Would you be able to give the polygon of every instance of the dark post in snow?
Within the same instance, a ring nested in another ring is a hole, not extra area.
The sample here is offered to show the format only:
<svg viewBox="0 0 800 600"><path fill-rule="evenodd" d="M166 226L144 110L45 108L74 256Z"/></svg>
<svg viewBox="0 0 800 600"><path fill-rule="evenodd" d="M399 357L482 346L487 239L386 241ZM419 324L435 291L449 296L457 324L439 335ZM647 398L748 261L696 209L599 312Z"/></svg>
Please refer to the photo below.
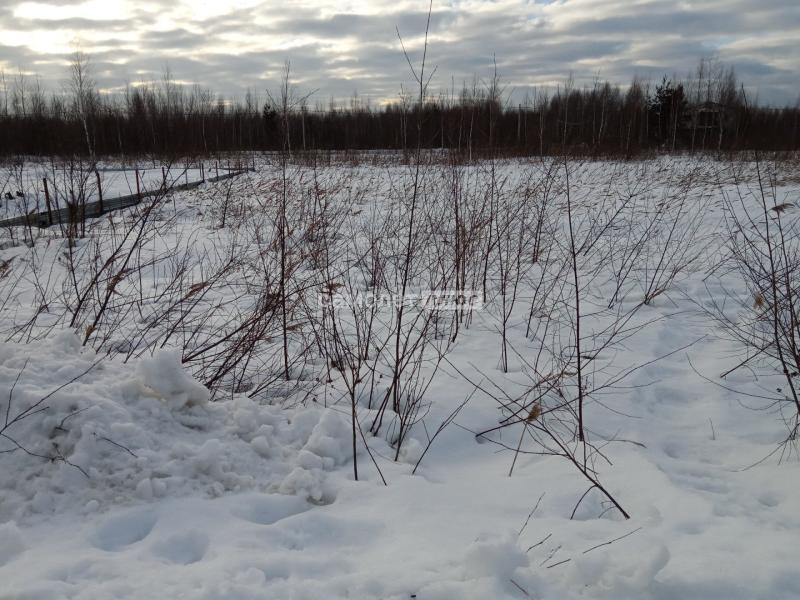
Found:
<svg viewBox="0 0 800 600"><path fill-rule="evenodd" d="M104 213L102 188L100 174L99 176L99 171L95 171L97 183L98 196L99 204L99 214L101 215Z"/></svg>
<svg viewBox="0 0 800 600"><path fill-rule="evenodd" d="M48 185L47 179L43 178L44 191L49 224L52 225L53 223L51 204Z"/></svg>
<svg viewBox="0 0 800 600"><path fill-rule="evenodd" d="M141 199L140 183L139 178L139 172L138 167L135 171L136 187L137 197L140 201Z"/></svg>

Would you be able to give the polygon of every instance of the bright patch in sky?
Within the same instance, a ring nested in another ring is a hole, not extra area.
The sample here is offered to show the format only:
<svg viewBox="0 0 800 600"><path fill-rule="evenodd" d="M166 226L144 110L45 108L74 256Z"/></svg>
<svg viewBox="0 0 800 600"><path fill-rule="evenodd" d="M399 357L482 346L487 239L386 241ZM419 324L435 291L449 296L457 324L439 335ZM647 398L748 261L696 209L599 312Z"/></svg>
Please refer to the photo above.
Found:
<svg viewBox="0 0 800 600"><path fill-rule="evenodd" d="M14 8L14 17L39 20L56 21L70 19L109 20L124 19L130 16L129 3L124 0L89 0L81 3L63 5L35 2L24 2Z"/></svg>

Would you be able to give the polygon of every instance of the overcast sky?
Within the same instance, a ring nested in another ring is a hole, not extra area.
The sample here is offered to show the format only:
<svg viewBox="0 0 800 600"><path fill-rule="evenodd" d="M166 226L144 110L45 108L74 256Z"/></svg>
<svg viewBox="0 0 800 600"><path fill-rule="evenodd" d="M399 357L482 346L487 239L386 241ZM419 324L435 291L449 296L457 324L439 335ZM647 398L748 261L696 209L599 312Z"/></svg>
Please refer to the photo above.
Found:
<svg viewBox="0 0 800 600"><path fill-rule="evenodd" d="M357 93L376 102L396 97L409 72L394 28L399 28L412 59L419 59L427 9L427 1L383 0L89 0L84 2L65 0L22 1L0 0L0 66L8 76L18 70L37 75L49 89L64 85L69 57L77 46L91 55L95 79L104 90L159 78L166 64L178 81L203 84L226 96L240 96L247 87L262 92L274 86L285 59L291 60L294 83L304 91L317 90L313 99L344 98ZM713 56L730 65L764 104L795 103L800 89L800 0L495 0L435 0L431 24L429 63L437 68L432 87L435 92L476 76L489 78L494 55L505 89L521 91L531 86L553 86L572 73L576 83L589 82L596 76L626 85L634 73L659 80L663 74L687 75L701 57Z"/></svg>

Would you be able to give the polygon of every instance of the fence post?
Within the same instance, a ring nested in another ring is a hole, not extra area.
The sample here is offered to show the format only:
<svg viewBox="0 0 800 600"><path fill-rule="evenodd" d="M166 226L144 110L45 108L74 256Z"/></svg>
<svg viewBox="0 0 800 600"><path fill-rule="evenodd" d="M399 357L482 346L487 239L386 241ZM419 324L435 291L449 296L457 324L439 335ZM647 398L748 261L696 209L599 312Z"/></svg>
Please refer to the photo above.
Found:
<svg viewBox="0 0 800 600"><path fill-rule="evenodd" d="M104 213L102 188L100 174L99 176L99 171L95 170L96 175L98 192L99 206L99 214L101 215Z"/></svg>
<svg viewBox="0 0 800 600"><path fill-rule="evenodd" d="M215 163L215 167L216 177L219 178L219 163L218 159Z"/></svg>
<svg viewBox="0 0 800 600"><path fill-rule="evenodd" d="M167 186L167 178L166 171L164 166L161 167L162 173L162 190L166 192Z"/></svg>
<svg viewBox="0 0 800 600"><path fill-rule="evenodd" d="M43 178L43 181L45 197L46 205L48 216L49 225L53 225L53 218L52 214L50 197L49 192L48 183L46 178Z"/></svg>
<svg viewBox="0 0 800 600"><path fill-rule="evenodd" d="M139 176L139 171L137 167L135 170L136 187L137 197L138 200L141 200L141 194Z"/></svg>

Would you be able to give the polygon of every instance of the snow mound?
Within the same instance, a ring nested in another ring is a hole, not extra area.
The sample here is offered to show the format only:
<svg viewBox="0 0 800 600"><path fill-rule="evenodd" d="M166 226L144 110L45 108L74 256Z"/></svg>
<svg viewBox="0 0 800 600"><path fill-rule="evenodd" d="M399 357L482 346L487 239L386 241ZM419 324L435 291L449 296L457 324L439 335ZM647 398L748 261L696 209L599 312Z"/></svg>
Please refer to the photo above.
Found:
<svg viewBox="0 0 800 600"><path fill-rule="evenodd" d="M280 484L278 489L281 493L301 496L314 503L325 504L333 502L336 493L333 487L329 485L326 473L352 460L351 432L343 415L331 409L308 409L295 417L292 424L299 440L306 440L292 460L293 468Z"/></svg>
<svg viewBox="0 0 800 600"><path fill-rule="evenodd" d="M669 562L670 554L666 546L662 544L655 544L651 547L638 549L633 560L630 556L609 552L587 554L576 558L572 570L573 581L584 588L591 589L596 596L619 597L623 594L628 594L632 597L637 597L654 584L656 576Z"/></svg>
<svg viewBox="0 0 800 600"><path fill-rule="evenodd" d="M312 431L304 450L322 458L323 465L328 468L345 463L353 455L349 440L351 432L342 415L329 409L324 412Z"/></svg>
<svg viewBox="0 0 800 600"><path fill-rule="evenodd" d="M138 373L144 385L151 389L171 407L177 409L187 406L202 405L208 402L210 395L209 391L190 376L182 367L180 353L176 351L159 350L152 358L146 358L141 360L138 367Z"/></svg>
<svg viewBox="0 0 800 600"><path fill-rule="evenodd" d="M496 577L505 580L512 578L517 569L526 569L529 565L529 558L517 544L516 536L509 536L504 537L492 536L482 536L469 547L464 557L464 566L467 576L471 578Z"/></svg>
<svg viewBox="0 0 800 600"><path fill-rule="evenodd" d="M10 422L0 442L0 487L4 495L0 508L0 523L13 519L23 524L47 515L68 512L91 514L118 505L147 503L162 498L192 495L218 497L229 492L258 490L297 495L319 502L330 502L336 491L327 482L330 469L347 461L347 430L339 415L317 409L297 409L291 415L274 406L257 404L242 395L223 402L209 402L209 392L184 369L176 353L162 352L133 364L98 358L74 333L67 331L29 345L9 343L0 348L0 411L9 410ZM98 542L102 546L116 546L112 534L110 543Z"/></svg>

